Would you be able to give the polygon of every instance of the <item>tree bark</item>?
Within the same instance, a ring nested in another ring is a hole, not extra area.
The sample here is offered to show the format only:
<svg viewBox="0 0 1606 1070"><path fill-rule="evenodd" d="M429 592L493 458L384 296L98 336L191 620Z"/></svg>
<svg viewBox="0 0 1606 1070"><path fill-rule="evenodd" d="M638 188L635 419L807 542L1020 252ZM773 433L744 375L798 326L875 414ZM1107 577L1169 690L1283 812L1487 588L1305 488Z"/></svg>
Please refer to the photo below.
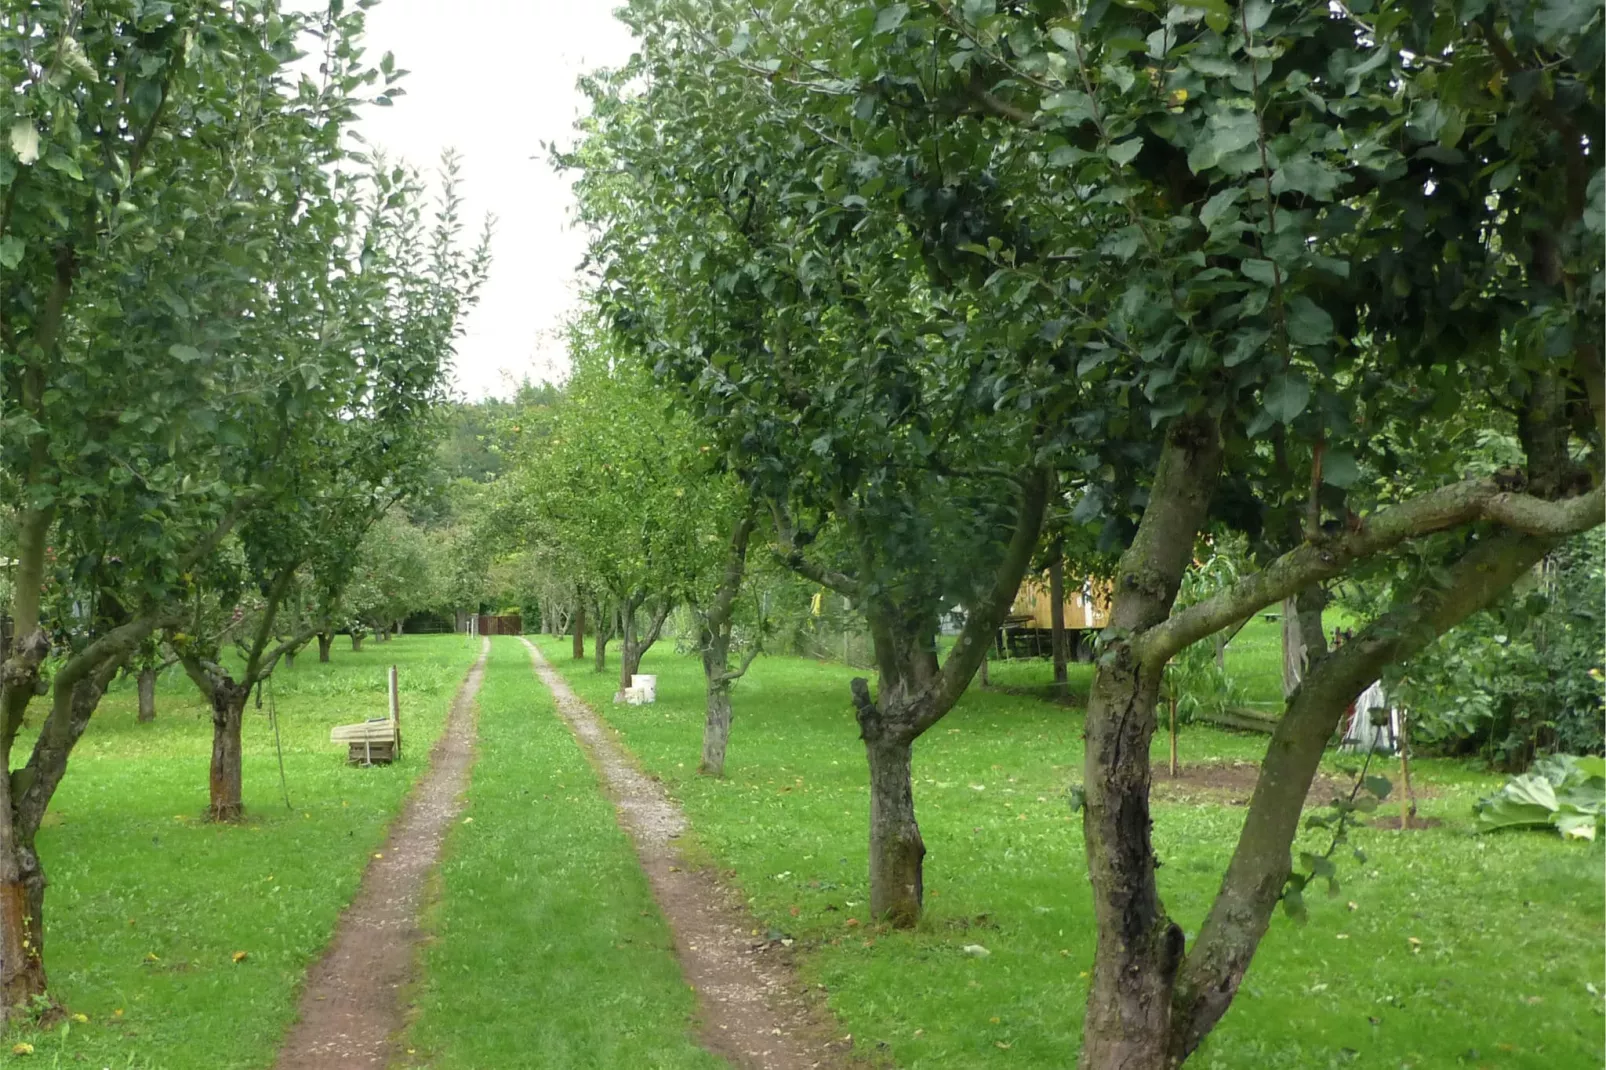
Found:
<svg viewBox="0 0 1606 1070"><path fill-rule="evenodd" d="M701 754L698 770L700 774L717 777L723 777L732 719L732 711L729 681L709 682L706 694L706 712Z"/></svg>
<svg viewBox="0 0 1606 1070"><path fill-rule="evenodd" d="M898 927L913 927L919 920L923 906L923 861L926 851L916 819L912 789L912 741L897 737L865 740L870 779L870 916Z"/></svg>
<svg viewBox="0 0 1606 1070"><path fill-rule="evenodd" d="M1053 560L1049 568L1051 608L1051 646L1053 665L1053 678L1056 686L1063 690L1068 681L1067 663L1068 659L1064 606L1065 597L1063 567L1063 554L1056 544Z"/></svg>
<svg viewBox="0 0 1606 1070"><path fill-rule="evenodd" d="M1159 1070L1166 1065L1172 985L1182 961L1184 941L1181 929L1166 916L1155 882L1156 861L1151 841L1149 744L1156 729L1156 705L1165 664L1142 660L1131 638L1167 619L1192 554L1195 538L1206 518L1221 458L1220 436L1214 424L1200 418L1176 420L1168 431L1145 511L1131 544L1118 565L1106 646L1095 673L1086 720L1086 759L1084 793L1084 840L1098 929L1084 1029L1081 1065L1087 1070Z"/></svg>
<svg viewBox="0 0 1606 1070"><path fill-rule="evenodd" d="M739 671L733 674L728 666L736 602L744 579L747 552L755 522L755 504L750 497L731 530L720 580L700 623L700 644L706 691L706 714L699 773L723 777L732 716L730 691L733 680L744 675L757 651L756 644Z"/></svg>
<svg viewBox="0 0 1606 1070"><path fill-rule="evenodd" d="M572 626L573 641L572 648L572 658L577 661L582 660L586 657L585 646L586 622L585 607L582 601L576 608Z"/></svg>
<svg viewBox="0 0 1606 1070"><path fill-rule="evenodd" d="M66 771L69 754L83 733L108 684L134 648L162 622L158 617L144 616L117 626L61 666L53 679L53 700L25 767L10 770L10 738L0 759L0 1021L16 1006L28 1007L34 1000L47 994L44 954L43 906L46 883L34 840L48 806ZM14 692L25 686L30 697L34 692L40 665L49 648L42 632L36 631L18 644L16 652L5 662L0 707L11 712Z"/></svg>
<svg viewBox="0 0 1606 1070"><path fill-rule="evenodd" d="M243 815L243 755L242 736L243 714L249 690L225 680L219 681L211 698L212 716L214 730L209 785L209 816L214 822L232 822L240 820Z"/></svg>
<svg viewBox="0 0 1606 1070"><path fill-rule="evenodd" d="M606 672L606 646L612 635L612 623L606 606L599 602L596 607L596 614L594 640L594 672L601 673Z"/></svg>
<svg viewBox="0 0 1606 1070"><path fill-rule="evenodd" d="M1285 700L1291 696L1298 687L1313 659L1326 649L1326 641L1323 618L1327 597L1320 584L1310 584L1296 595L1283 600L1281 620L1283 645L1283 683Z"/></svg>
<svg viewBox="0 0 1606 1070"><path fill-rule="evenodd" d="M1286 699L1294 693L1303 678L1309 651L1302 635L1295 597L1284 598L1281 604L1282 677L1283 694Z"/></svg>
<svg viewBox="0 0 1606 1070"><path fill-rule="evenodd" d="M143 668L138 674L137 680L138 702L137 723L149 723L154 721L156 716L155 693L157 674L155 668Z"/></svg>
<svg viewBox="0 0 1606 1070"><path fill-rule="evenodd" d="M329 663L333 637L332 633L324 632L319 632L316 636L318 647L319 663Z"/></svg>
<svg viewBox="0 0 1606 1070"><path fill-rule="evenodd" d="M359 633L354 631L350 634L351 648L353 652L361 652L363 641L363 636Z"/></svg>

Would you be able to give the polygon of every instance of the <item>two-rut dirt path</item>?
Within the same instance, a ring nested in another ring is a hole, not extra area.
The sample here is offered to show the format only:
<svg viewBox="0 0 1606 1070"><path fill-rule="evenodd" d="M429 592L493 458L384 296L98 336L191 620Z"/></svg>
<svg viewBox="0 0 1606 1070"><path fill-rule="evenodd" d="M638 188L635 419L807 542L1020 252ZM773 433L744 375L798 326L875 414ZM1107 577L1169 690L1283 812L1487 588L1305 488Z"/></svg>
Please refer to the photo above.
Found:
<svg viewBox="0 0 1606 1070"><path fill-rule="evenodd" d="M708 870L688 864L673 843L687 827L686 818L657 781L643 775L594 709L578 697L534 645L524 639L537 674L553 695L557 708L594 764L642 863L656 900L670 928L683 973L698 995L702 1045L744 1070L810 1070L846 1066L850 1041L841 1041L826 1011L806 998L783 951L753 937L758 925L740 900Z"/></svg>
<svg viewBox="0 0 1606 1070"><path fill-rule="evenodd" d="M445 729L431 753L429 769L413 789L382 847L366 867L357 896L342 914L329 949L309 972L300 1003L300 1016L281 1048L275 1070L382 1070L391 1062L404 1021L403 991L411 978L427 877L437 861L446 833L461 806L474 756L476 699L491 644L487 638L456 696Z"/></svg>
<svg viewBox="0 0 1606 1070"><path fill-rule="evenodd" d="M534 668L595 768L632 842L671 931L685 977L699 995L699 1037L706 1048L743 1070L832 1070L846 1065L849 1045L824 1009L806 997L784 952L751 936L758 926L739 899L709 871L686 864L673 843L686 827L685 817L657 782L642 774L593 709L577 696L533 645L525 640ZM487 639L455 699L446 727L431 755L429 769L415 786L383 846L367 866L357 895L341 916L328 951L309 972L300 1003L300 1015L280 1050L275 1070L382 1070L397 1060L407 1011L404 1001L422 934L419 925L427 881L462 802L474 758L476 699L491 645Z"/></svg>

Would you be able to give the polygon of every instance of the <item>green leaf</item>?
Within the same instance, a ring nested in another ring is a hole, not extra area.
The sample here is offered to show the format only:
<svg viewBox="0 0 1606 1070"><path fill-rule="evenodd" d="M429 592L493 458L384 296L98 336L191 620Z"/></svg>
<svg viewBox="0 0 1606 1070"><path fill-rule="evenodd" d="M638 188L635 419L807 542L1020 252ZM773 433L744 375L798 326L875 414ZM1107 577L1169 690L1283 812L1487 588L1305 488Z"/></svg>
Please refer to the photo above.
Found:
<svg viewBox="0 0 1606 1070"><path fill-rule="evenodd" d="M1286 424L1303 412L1309 401L1311 390L1309 384L1303 375L1297 372L1276 375L1263 389L1263 406L1266 413L1275 421Z"/></svg>
<svg viewBox="0 0 1606 1070"><path fill-rule="evenodd" d="M1248 110L1230 109L1212 116L1189 152L1188 164L1195 174L1215 166L1225 156L1257 143L1259 136L1259 127L1256 115Z"/></svg>
<svg viewBox="0 0 1606 1070"><path fill-rule="evenodd" d="M1108 151L1109 158L1117 164L1123 166L1131 162L1141 151L1143 147L1143 139L1139 137L1134 137L1126 141L1111 145Z"/></svg>
<svg viewBox="0 0 1606 1070"><path fill-rule="evenodd" d="M1380 801L1386 799L1392 789L1391 781L1387 778L1374 774L1370 774L1363 781L1364 788Z"/></svg>
<svg viewBox="0 0 1606 1070"><path fill-rule="evenodd" d="M185 344L175 344L170 346L168 351L171 356L183 363L192 363L203 359L203 354L195 347Z"/></svg>
<svg viewBox="0 0 1606 1070"><path fill-rule="evenodd" d="M1334 330L1333 321L1329 314L1303 294L1294 298L1288 308L1287 325L1290 339L1296 344L1310 346L1324 344L1332 338Z"/></svg>
<svg viewBox="0 0 1606 1070"><path fill-rule="evenodd" d="M907 17L909 13L909 6L905 3L896 3L878 10L874 25L874 32L878 34L891 32L899 27Z"/></svg>
<svg viewBox="0 0 1606 1070"><path fill-rule="evenodd" d="M31 165L38 159L40 148L40 139L38 131L28 119L18 119L12 126L9 133L10 145L19 162L25 165Z"/></svg>
<svg viewBox="0 0 1606 1070"><path fill-rule="evenodd" d="M1267 286L1276 285L1276 268L1270 260L1250 258L1243 261L1241 267L1244 275Z"/></svg>
<svg viewBox="0 0 1606 1070"><path fill-rule="evenodd" d="M1282 164L1273 174L1271 188L1274 195L1290 191L1304 193L1316 199L1324 201L1331 200L1342 180L1342 174L1312 156L1284 157Z"/></svg>
<svg viewBox="0 0 1606 1070"><path fill-rule="evenodd" d="M1211 228L1232 209L1244 192L1242 187L1235 186L1223 190L1212 196L1201 209L1199 216L1201 223L1207 228Z"/></svg>
<svg viewBox="0 0 1606 1070"><path fill-rule="evenodd" d="M1322 474L1323 482L1341 488L1349 488L1359 479L1359 469L1354 455L1348 451L1336 450L1327 452L1323 459Z"/></svg>
<svg viewBox="0 0 1606 1070"><path fill-rule="evenodd" d="M72 157L57 153L53 153L44 160L45 166L61 172L78 181L82 181L83 175L76 161Z"/></svg>
<svg viewBox="0 0 1606 1070"><path fill-rule="evenodd" d="M25 251L25 243L14 235L8 235L0 239L0 266L15 269L21 261Z"/></svg>

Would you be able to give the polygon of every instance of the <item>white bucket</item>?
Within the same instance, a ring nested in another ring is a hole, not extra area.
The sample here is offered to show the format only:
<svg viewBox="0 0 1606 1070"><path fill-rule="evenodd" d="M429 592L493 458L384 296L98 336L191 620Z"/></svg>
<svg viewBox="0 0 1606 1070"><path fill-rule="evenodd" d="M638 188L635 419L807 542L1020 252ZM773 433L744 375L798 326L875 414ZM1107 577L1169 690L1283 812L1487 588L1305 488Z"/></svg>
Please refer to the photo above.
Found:
<svg viewBox="0 0 1606 1070"><path fill-rule="evenodd" d="M632 688L638 691L641 696L641 702L650 704L656 702L656 675L633 674L631 680Z"/></svg>

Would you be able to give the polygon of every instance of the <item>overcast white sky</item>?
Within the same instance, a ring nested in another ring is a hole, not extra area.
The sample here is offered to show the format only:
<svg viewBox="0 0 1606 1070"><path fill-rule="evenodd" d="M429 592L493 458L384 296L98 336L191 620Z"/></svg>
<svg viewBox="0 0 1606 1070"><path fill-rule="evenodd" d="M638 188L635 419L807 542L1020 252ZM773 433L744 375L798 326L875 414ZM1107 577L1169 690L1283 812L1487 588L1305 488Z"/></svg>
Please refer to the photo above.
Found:
<svg viewBox="0 0 1606 1070"><path fill-rule="evenodd" d="M486 211L497 217L490 277L457 348L456 379L459 390L471 399L507 394L525 377L538 381L561 376L567 360L555 330L576 301L576 268L584 252L583 235L571 226L569 180L554 173L541 143L568 144L584 100L574 86L583 70L622 64L632 52L632 37L612 16L615 0L385 0L368 13L366 42L372 63L387 49L410 74L402 82L406 92L391 109L369 108L362 127L369 140L420 167L431 168L446 146L461 152L467 213L475 230Z"/></svg>

